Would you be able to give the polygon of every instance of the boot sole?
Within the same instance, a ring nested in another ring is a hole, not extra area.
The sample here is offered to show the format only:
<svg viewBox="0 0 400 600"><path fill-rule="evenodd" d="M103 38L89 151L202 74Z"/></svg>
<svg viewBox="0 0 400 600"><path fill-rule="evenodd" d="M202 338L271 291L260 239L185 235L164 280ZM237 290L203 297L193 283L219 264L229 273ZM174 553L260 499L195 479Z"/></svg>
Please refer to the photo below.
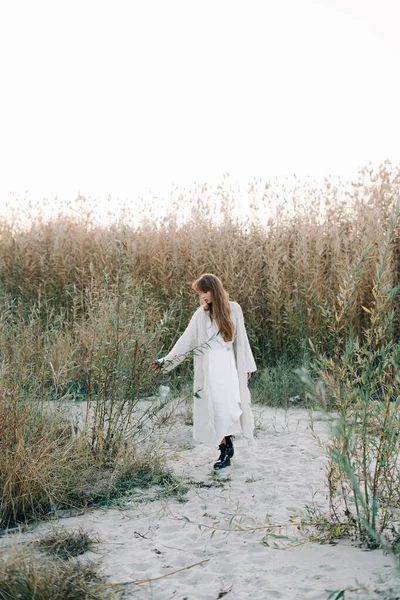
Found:
<svg viewBox="0 0 400 600"><path fill-rule="evenodd" d="M231 466L230 460L229 462L227 462L222 466L214 465L214 470L220 470L227 467Z"/></svg>

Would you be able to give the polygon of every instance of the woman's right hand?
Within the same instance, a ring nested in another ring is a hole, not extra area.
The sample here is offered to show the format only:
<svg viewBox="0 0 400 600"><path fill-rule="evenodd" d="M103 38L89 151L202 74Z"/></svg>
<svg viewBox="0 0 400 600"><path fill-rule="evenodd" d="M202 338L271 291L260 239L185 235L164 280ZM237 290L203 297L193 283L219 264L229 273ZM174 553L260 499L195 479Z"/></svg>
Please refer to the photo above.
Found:
<svg viewBox="0 0 400 600"><path fill-rule="evenodd" d="M153 361L150 366L153 371L161 371L161 366L158 361Z"/></svg>

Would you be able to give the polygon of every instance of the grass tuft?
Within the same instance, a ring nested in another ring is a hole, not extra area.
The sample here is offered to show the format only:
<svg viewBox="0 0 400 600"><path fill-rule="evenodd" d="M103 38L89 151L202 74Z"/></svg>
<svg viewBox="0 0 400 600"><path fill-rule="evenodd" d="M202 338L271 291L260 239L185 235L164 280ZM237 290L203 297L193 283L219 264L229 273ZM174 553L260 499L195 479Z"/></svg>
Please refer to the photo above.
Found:
<svg viewBox="0 0 400 600"><path fill-rule="evenodd" d="M85 565L69 561L39 558L31 554L21 552L15 555L5 558L0 557L0 600L95 600L113 600L121 597L120 592L115 588L111 588L99 574L94 565Z"/></svg>
<svg viewBox="0 0 400 600"><path fill-rule="evenodd" d="M73 531L69 531L64 527L59 528L55 528L47 535L37 542L37 547L41 550L58 557L62 559L67 559L81 555L88 551L93 549L94 544L98 543L99 540L97 536L94 536L80 528Z"/></svg>

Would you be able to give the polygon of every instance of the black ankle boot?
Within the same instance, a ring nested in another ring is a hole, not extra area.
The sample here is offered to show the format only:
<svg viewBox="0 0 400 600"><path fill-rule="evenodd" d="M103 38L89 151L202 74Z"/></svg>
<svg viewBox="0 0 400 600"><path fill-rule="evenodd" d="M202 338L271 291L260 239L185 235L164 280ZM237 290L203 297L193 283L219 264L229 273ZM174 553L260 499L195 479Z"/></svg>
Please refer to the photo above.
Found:
<svg viewBox="0 0 400 600"><path fill-rule="evenodd" d="M214 469L221 469L231 465L230 460L228 453L227 455L227 448L226 444L220 444L219 447L220 452L220 456L216 463L214 465Z"/></svg>
<svg viewBox="0 0 400 600"><path fill-rule="evenodd" d="M232 458L234 454L233 437L234 436L225 436L226 447L227 447L226 451L229 458Z"/></svg>

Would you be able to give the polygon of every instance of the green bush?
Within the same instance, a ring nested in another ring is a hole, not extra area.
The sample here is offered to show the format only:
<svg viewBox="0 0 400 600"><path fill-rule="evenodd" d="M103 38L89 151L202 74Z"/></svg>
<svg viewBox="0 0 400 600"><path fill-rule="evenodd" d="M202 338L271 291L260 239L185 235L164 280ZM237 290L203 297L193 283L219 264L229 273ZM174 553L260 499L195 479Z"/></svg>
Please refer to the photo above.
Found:
<svg viewBox="0 0 400 600"><path fill-rule="evenodd" d="M347 320L347 308L352 306L354 296L357 292L357 278L362 266L362 260L356 266L353 284L343 286L339 304L342 309L335 316L331 326L337 329L339 343L334 358L319 354L313 364L312 376L318 379L316 386L308 372L300 371L303 380L313 391L314 397L321 407L334 409L337 415L332 425L331 435L328 443L320 442L326 450L329 460L327 475L330 500L330 516L333 521L345 523L352 526L364 543L370 547L382 546L396 553L400 552L398 536L395 532L393 511L400 503L400 482L398 464L400 449L400 370L400 343L393 340L394 305L400 289L400 284L393 286L390 282L389 267L392 261L393 243L397 236L400 210L400 201L390 221L384 242L375 253L371 247L363 254L363 260L375 259L375 275L371 291L371 303L363 308L369 315L369 322L361 337L355 336Z"/></svg>

